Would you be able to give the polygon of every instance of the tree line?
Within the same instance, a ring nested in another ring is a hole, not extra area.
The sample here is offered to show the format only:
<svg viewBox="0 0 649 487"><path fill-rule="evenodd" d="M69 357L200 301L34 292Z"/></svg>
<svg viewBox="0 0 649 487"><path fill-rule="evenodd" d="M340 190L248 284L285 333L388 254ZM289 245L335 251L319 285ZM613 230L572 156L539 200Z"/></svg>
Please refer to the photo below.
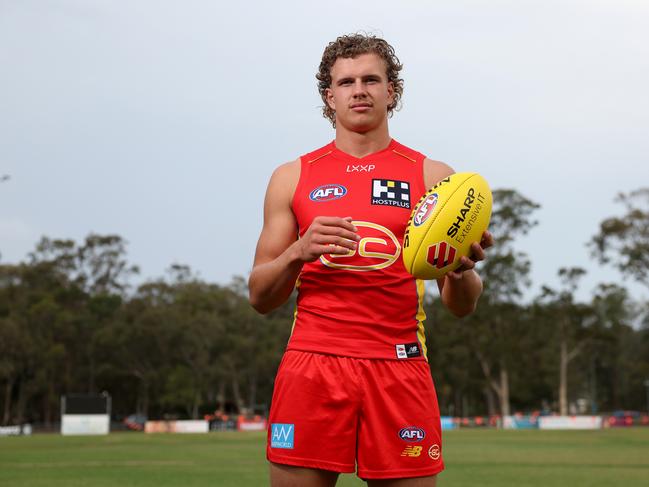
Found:
<svg viewBox="0 0 649 487"><path fill-rule="evenodd" d="M59 420L61 396L70 393L111 393L115 419L134 413L156 418L166 417L197 418L217 410L239 413L264 412L271 403L273 380L293 323L294 298L267 316L258 315L248 304L245 278L237 277L226 285L205 282L186 266L173 264L165 276L131 288L130 282L140 270L128 261L125 241L120 235L90 235L83 241L42 238L24 262L0 265L0 424L31 422L49 425ZM584 303L574 297L586 270L578 268L558 268L556 281L530 300L522 299L530 281L531 257L516 249L516 240L537 225L533 215L540 206L514 190L496 190L491 227L497 242L479 269L486 287L475 314L458 320L443 309L435 292L428 294L424 307L428 317L426 329L430 365L437 389L442 414L459 415L509 414L516 411L545 410L568 414L575 404L590 412L646 408L645 380L649 379L649 316L647 303L633 301L622 281L601 284ZM649 286L649 188L618 196L624 215L603 220L588 245L595 261L613 266L645 286Z"/></svg>

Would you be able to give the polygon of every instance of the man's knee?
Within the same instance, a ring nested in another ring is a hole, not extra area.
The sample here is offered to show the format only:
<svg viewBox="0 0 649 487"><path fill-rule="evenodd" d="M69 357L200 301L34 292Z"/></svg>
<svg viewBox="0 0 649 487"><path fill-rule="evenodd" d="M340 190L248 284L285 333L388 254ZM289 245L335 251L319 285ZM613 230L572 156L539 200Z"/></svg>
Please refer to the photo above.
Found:
<svg viewBox="0 0 649 487"><path fill-rule="evenodd" d="M368 487L436 487L437 474L433 476L419 477L415 478L397 479L373 480L368 480Z"/></svg>
<svg viewBox="0 0 649 487"><path fill-rule="evenodd" d="M272 487L331 487L335 486L339 473L325 470L307 468L284 465L270 462L270 478Z"/></svg>

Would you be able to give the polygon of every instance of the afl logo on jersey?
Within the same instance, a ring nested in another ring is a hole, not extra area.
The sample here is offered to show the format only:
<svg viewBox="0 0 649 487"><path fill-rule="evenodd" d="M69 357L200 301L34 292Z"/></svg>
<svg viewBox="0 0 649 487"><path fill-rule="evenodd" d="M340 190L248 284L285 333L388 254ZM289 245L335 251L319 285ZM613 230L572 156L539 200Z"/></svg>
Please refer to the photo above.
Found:
<svg viewBox="0 0 649 487"><path fill-rule="evenodd" d="M369 271L383 269L393 264L398 260L401 253L401 246L398 239L390 229L372 222L360 221L351 221L357 228L360 239L356 250L350 250L345 254L325 254L320 257L322 264L330 268L352 271Z"/></svg>
<svg viewBox="0 0 649 487"><path fill-rule="evenodd" d="M318 187L312 190L309 196L310 199L315 202L324 202L333 200L338 199L343 197L347 194L347 190L344 186L336 184L327 184Z"/></svg>

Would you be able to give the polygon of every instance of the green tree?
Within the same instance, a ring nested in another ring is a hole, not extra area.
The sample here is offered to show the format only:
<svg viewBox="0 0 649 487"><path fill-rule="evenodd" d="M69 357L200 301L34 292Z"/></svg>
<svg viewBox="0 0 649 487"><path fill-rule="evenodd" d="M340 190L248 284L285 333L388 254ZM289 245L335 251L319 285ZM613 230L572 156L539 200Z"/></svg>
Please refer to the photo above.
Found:
<svg viewBox="0 0 649 487"><path fill-rule="evenodd" d="M29 265L34 266L44 265L50 267L66 281L65 289L69 295L80 299L72 308L66 308L69 313L69 318L74 321L74 335L77 345L68 348L67 354L76 353L81 355L78 360L74 358L76 371L83 374L85 384L75 386L80 390L92 393L97 391L96 382L97 366L95 362L97 354L95 335L109 321L113 319L119 309L128 286L128 279L138 272L138 267L129 264L126 255L126 241L118 235L107 235L89 234L81 245L70 239L51 239L44 237L38 242L35 249L30 255Z"/></svg>
<svg viewBox="0 0 649 487"><path fill-rule="evenodd" d="M501 415L510 415L510 372L512 363L516 360L518 343L525 329L518 303L529 283L530 262L526 254L515 250L514 243L519 236L527 234L537 223L531 216L540 206L512 189L502 189L493 191L494 205L490 227L495 239L494 247L488 250L487 258L479 270L484 282L484 292L476 312L466 319L466 337L475 354L488 385L497 397Z"/></svg>
<svg viewBox="0 0 649 487"><path fill-rule="evenodd" d="M609 217L600 223L599 233L592 238L590 245L593 255L598 258L601 263L608 263L613 265L625 275L629 275L645 286L649 286L649 188L642 188L626 194L620 193L615 200L624 206L626 212L621 216Z"/></svg>
<svg viewBox="0 0 649 487"><path fill-rule="evenodd" d="M66 275L51 262L38 262L31 264L21 264L14 266L3 266L3 277L0 287L0 307L4 309L4 319L14 332L7 345L13 351L7 356L13 363L9 368L5 366L4 370L11 370L12 376L7 379L17 391L17 402L14 416L17 421L22 421L29 412L25 409L27 404L40 406L39 417L47 424L51 423L58 408L58 397L72 379L74 357L68 351L73 350L75 341L74 327L77 323L77 310L82 306L84 295L67 280Z"/></svg>
<svg viewBox="0 0 649 487"><path fill-rule="evenodd" d="M568 415L568 391L569 387L568 376L569 365L581 354L592 339L592 329L596 322L596 316L590 305L576 302L575 293L579 281L587 271L580 268L561 268L558 273L562 286L561 290L557 290L544 286L539 300L545 303L549 321L554 324L554 334L552 342L558 345L559 364L558 371L559 375L558 390L559 414Z"/></svg>
<svg viewBox="0 0 649 487"><path fill-rule="evenodd" d="M18 380L18 374L25 359L24 354L26 347L24 341L26 337L21 331L19 326L13 318L5 315L0 317L0 384L5 384L0 392L2 395L3 408L1 414L0 424L6 425L11 424L12 414L12 405L14 388Z"/></svg>
<svg viewBox="0 0 649 487"><path fill-rule="evenodd" d="M649 375L649 330L638 326L637 317L641 315L640 306L632 301L626 289L614 284L600 284L593 299L593 307L598 318L598 332L596 346L593 351L593 371L592 378L596 385L594 397L608 409L641 409L645 408L644 381Z"/></svg>

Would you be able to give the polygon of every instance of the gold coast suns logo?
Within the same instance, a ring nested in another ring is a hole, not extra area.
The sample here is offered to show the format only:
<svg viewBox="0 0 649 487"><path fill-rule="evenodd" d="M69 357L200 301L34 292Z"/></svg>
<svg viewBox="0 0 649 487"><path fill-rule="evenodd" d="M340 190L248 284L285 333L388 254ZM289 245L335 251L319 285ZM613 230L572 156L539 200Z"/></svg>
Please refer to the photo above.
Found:
<svg viewBox="0 0 649 487"><path fill-rule="evenodd" d="M345 254L325 254L320 257L320 261L327 267L352 271L367 271L383 269L393 264L400 257L401 247L399 241L392 231L385 227L371 222L359 221L351 222L357 227L360 238L356 250L351 250Z"/></svg>

